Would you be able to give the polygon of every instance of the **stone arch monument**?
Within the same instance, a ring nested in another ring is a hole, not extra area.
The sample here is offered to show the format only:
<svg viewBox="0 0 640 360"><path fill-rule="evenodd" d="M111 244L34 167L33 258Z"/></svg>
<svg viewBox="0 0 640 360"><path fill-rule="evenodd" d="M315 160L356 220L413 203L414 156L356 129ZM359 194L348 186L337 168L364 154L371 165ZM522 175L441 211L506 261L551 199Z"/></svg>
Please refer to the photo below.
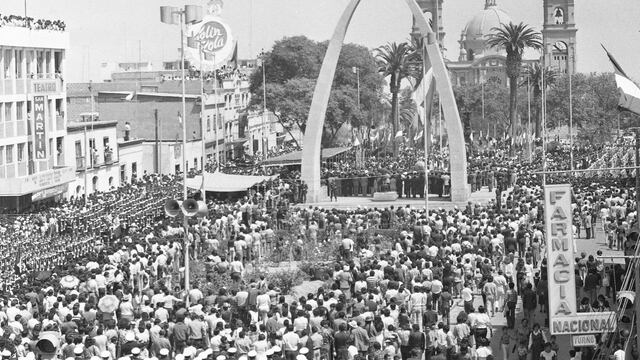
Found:
<svg viewBox="0 0 640 360"><path fill-rule="evenodd" d="M434 89L439 94L449 140L451 177L451 198L453 202L464 202L468 200L469 194L469 187L467 181L466 151L463 130L450 81L435 35L428 22L415 0L405 0L413 15L419 33L424 39L427 67L433 73L428 93L432 95ZM306 125L302 158L302 179L308 186L307 202L317 202L322 198L321 177L321 143L325 117L338 60L351 19L361 0L351 0L340 18L326 52L316 85ZM432 100L428 94L425 102L427 114L431 114Z"/></svg>

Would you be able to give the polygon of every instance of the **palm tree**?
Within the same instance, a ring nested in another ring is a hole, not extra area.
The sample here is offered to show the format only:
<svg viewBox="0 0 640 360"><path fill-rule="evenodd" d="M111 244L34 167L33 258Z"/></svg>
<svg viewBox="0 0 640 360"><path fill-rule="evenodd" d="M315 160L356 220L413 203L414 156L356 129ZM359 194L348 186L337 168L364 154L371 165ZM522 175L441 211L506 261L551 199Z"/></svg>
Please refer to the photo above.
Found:
<svg viewBox="0 0 640 360"><path fill-rule="evenodd" d="M532 101L536 104L534 107L535 131L535 138L537 139L541 137L542 127L541 99L542 97L542 77L544 74L544 80L545 86L553 85L558 77L558 73L553 67L547 67L544 71L540 63L536 62L537 63L529 64L524 70L524 74L529 80L529 86L531 86L533 97ZM525 80L524 84L526 84Z"/></svg>
<svg viewBox="0 0 640 360"><path fill-rule="evenodd" d="M521 73L523 52L525 48L542 49L542 39L541 34L530 27L522 23L517 25L510 23L492 29L493 33L489 37L487 44L494 48L503 48L507 51L506 62L506 71L509 82L510 93L509 100L509 124L512 138L515 134L515 127L517 120L517 101L518 79Z"/></svg>
<svg viewBox="0 0 640 360"><path fill-rule="evenodd" d="M390 92L392 96L391 103L392 126L394 138L398 130L398 111L399 93L402 80L410 76L412 59L412 54L411 47L405 42L399 44L394 42L382 46L376 49L376 57L378 61L379 71L384 76L390 76ZM393 151L397 156L398 148L394 140Z"/></svg>

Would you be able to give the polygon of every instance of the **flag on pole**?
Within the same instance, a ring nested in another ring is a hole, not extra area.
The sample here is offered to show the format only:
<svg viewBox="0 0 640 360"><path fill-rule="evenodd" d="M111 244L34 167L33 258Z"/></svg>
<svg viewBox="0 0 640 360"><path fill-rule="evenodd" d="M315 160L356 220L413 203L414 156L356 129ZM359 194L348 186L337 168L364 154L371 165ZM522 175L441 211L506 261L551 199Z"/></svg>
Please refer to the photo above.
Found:
<svg viewBox="0 0 640 360"><path fill-rule="evenodd" d="M414 138L414 141L416 141L420 139L423 135L423 131L421 130L419 133L418 132Z"/></svg>
<svg viewBox="0 0 640 360"><path fill-rule="evenodd" d="M616 84L620 94L618 102L619 107L634 113L640 115L640 88L628 77L619 64L608 50L601 45L605 51L609 59L612 63L614 67L614 73Z"/></svg>
<svg viewBox="0 0 640 360"><path fill-rule="evenodd" d="M126 101L132 101L136 96L137 91L134 90L134 91L128 94L125 98Z"/></svg>
<svg viewBox="0 0 640 360"><path fill-rule="evenodd" d="M471 143L473 143L474 139L474 136L473 131L471 131L469 137Z"/></svg>
<svg viewBox="0 0 640 360"><path fill-rule="evenodd" d="M403 137L403 133L402 130L400 130L396 133L395 138Z"/></svg>
<svg viewBox="0 0 640 360"><path fill-rule="evenodd" d="M355 75L356 74L358 70L359 69L355 66L352 67L352 71Z"/></svg>

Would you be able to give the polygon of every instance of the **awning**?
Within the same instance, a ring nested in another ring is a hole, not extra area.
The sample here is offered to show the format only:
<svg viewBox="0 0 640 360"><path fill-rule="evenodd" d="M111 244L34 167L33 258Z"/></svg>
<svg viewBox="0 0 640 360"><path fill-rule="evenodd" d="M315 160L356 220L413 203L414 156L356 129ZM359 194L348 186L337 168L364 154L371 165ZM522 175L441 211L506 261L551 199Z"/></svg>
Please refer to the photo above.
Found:
<svg viewBox="0 0 640 360"><path fill-rule="evenodd" d="M297 165L301 164L302 155L302 151L298 150L293 152L270 158L264 161L262 164L268 166L293 165ZM334 148L328 148L322 149L322 160L326 160L347 151L351 149L351 147L338 147Z"/></svg>
<svg viewBox="0 0 640 360"><path fill-rule="evenodd" d="M264 181L271 180L278 177L276 176L257 176L235 175L217 172L215 173L204 173L204 185L205 191L216 192L235 192L244 191ZM200 189L202 185L203 177L199 175L192 178L187 178L187 187L194 189Z"/></svg>

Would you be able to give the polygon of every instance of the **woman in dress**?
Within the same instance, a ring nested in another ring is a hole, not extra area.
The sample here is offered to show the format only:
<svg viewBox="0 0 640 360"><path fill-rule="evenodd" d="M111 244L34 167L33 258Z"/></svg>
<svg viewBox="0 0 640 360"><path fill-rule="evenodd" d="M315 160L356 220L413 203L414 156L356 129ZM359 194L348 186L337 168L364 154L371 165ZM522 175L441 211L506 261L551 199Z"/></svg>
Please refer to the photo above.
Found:
<svg viewBox="0 0 640 360"><path fill-rule="evenodd" d="M531 359L540 359L540 353L545 349L545 345L547 342L546 336L541 329L539 324L535 323L529 337L529 349L532 355Z"/></svg>

